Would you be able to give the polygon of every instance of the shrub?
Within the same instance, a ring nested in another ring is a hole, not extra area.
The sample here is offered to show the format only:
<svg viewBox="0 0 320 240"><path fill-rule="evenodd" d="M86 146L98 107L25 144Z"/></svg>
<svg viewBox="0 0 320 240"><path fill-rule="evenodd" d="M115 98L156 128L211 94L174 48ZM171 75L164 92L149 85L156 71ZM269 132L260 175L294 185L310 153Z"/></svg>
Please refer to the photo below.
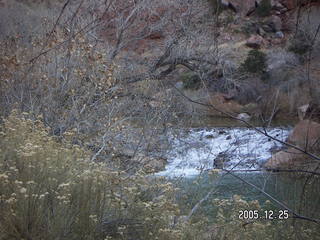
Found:
<svg viewBox="0 0 320 240"><path fill-rule="evenodd" d="M181 79L183 82L183 87L187 89L199 89L201 85L201 81L198 75L194 73L190 72L182 74Z"/></svg>
<svg viewBox="0 0 320 240"><path fill-rule="evenodd" d="M89 153L83 150L79 146L64 142L59 142L54 138L49 136L46 129L40 120L32 121L20 116L15 111L5 121L1 130L0 147L0 239L123 239L129 239L129 235L135 239L148 239L152 236L156 236L160 239L179 239L179 232L169 228L170 217L178 212L173 202L173 188L170 184L158 179L149 180L141 173L129 176L120 171L108 168L106 164L92 162L89 158ZM72 138L73 132L66 132L66 138Z"/></svg>
<svg viewBox="0 0 320 240"><path fill-rule="evenodd" d="M252 35L252 34L256 34L258 30L260 25L261 25L261 23L254 21L247 21L245 22L240 26L239 33L243 33L247 35L248 37Z"/></svg>
<svg viewBox="0 0 320 240"><path fill-rule="evenodd" d="M257 7L256 11L258 15L258 16L263 17L269 16L271 12L272 6L270 0L262 0L258 7Z"/></svg>
<svg viewBox="0 0 320 240"><path fill-rule="evenodd" d="M267 66L266 65L266 54L256 49L252 50L251 49L244 63L242 63L241 68L243 71L251 73L263 73L265 70Z"/></svg>
<svg viewBox="0 0 320 240"><path fill-rule="evenodd" d="M299 31L295 36L290 39L289 44L288 50L299 55L303 55L305 54L312 49L312 37L308 34L305 32Z"/></svg>
<svg viewBox="0 0 320 240"><path fill-rule="evenodd" d="M224 7L221 3L221 0L208 0L213 9L213 13L219 15L224 9L225 11L225 5Z"/></svg>

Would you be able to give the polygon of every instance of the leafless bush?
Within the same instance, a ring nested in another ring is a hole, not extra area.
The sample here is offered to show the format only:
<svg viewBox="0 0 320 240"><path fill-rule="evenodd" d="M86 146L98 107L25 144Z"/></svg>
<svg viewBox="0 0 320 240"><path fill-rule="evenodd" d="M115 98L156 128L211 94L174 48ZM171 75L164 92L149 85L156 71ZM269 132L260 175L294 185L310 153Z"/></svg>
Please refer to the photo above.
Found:
<svg viewBox="0 0 320 240"><path fill-rule="evenodd" d="M187 37L179 38L178 31L167 26L173 18L176 22L169 26L174 27L179 20L177 11L178 5L159 17L161 21L154 24L143 26L148 30L140 32L135 32L145 20L138 17L142 13L147 14L146 19L157 13L156 8L163 6L157 3L142 1L131 3L126 7L115 1L81 1L77 3L68 0L52 13L52 20L48 21L44 18L39 33L32 32L22 33L20 29L15 30L22 35L13 39L5 38L1 45L1 115L6 117L13 108L32 113L34 117L41 114L47 126L51 127L51 133L58 136L62 136L64 132L73 129L77 134L73 141L78 144L89 148L95 152L94 160L110 160L115 149L123 149L128 143L128 138L136 149L152 149L150 138L153 132L158 132L154 128L165 128L171 122L179 122L178 116L173 114L174 104L171 100L173 96L161 81L153 82L154 78L165 76L177 65L181 63L188 65L190 61L202 62L198 59L190 58L197 52L189 52L187 60L180 60L183 56L182 45L188 44ZM161 26L174 33L161 54L155 59L137 59L138 55L130 50L130 44L148 36L155 28ZM111 39L101 40L104 23L115 30L115 42ZM132 124L139 126L144 126L143 134L138 136L132 129ZM190 14L198 8L190 8L185 12L184 21L188 21ZM31 37L31 44L25 48L25 36ZM18 19L20 21L31 26L35 23L30 20ZM31 14L36 14L38 5L34 4L35 9L30 10ZM135 78L140 71L142 75L137 82ZM16 3L22 10L28 6ZM108 21L108 15L113 16L111 22ZM200 64L192 70L200 70ZM161 70L169 65L167 70ZM45 16L46 12L40 13ZM144 65L148 67L139 68Z"/></svg>

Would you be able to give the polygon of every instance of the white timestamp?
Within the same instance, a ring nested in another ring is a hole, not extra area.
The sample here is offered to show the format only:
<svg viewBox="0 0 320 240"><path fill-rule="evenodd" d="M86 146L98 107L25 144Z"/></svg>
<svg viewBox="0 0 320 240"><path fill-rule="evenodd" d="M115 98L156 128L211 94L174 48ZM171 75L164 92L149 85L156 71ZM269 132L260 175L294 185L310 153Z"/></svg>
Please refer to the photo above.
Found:
<svg viewBox="0 0 320 240"><path fill-rule="evenodd" d="M287 210L262 210L264 211L258 210L239 210L238 214L238 218L241 220L255 220L259 219L274 220L285 220L289 218L289 211Z"/></svg>

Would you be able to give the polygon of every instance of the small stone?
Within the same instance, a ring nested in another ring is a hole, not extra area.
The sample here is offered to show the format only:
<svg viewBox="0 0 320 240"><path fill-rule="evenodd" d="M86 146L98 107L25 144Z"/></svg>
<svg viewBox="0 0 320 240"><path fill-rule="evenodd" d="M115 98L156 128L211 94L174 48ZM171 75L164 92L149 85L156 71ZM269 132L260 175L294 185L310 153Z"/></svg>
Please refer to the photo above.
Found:
<svg viewBox="0 0 320 240"><path fill-rule="evenodd" d="M226 140L230 140L232 138L229 134L226 139Z"/></svg>
<svg viewBox="0 0 320 240"><path fill-rule="evenodd" d="M221 169L225 167L230 160L230 156L226 153L219 153L215 159L214 160L213 166L214 168Z"/></svg>
<svg viewBox="0 0 320 240"><path fill-rule="evenodd" d="M217 133L220 135L225 134L227 132L223 130L221 130Z"/></svg>
<svg viewBox="0 0 320 240"><path fill-rule="evenodd" d="M176 83L175 86L177 89L183 89L183 83L184 82L180 81Z"/></svg>
<svg viewBox="0 0 320 240"><path fill-rule="evenodd" d="M290 143L300 147L304 149L309 149L307 150L314 149L320 149L320 145L319 141L320 137L320 123L315 122L310 120L302 120L295 126L287 141Z"/></svg>
<svg viewBox="0 0 320 240"><path fill-rule="evenodd" d="M204 137L207 139L213 139L215 136L213 134L209 134Z"/></svg>
<svg viewBox="0 0 320 240"><path fill-rule="evenodd" d="M248 47L257 49L260 48L263 43L263 38L261 36L257 35L255 35L251 36L248 40L247 38L246 44Z"/></svg>
<svg viewBox="0 0 320 240"><path fill-rule="evenodd" d="M263 30L264 29L260 27L258 30L258 34L263 37L266 36L266 32Z"/></svg>
<svg viewBox="0 0 320 240"><path fill-rule="evenodd" d="M221 0L221 4L226 7L230 6L229 5L229 2L226 0Z"/></svg>
<svg viewBox="0 0 320 240"><path fill-rule="evenodd" d="M241 113L237 115L237 118L241 120L249 121L251 118L251 116L249 114L245 113Z"/></svg>
<svg viewBox="0 0 320 240"><path fill-rule="evenodd" d="M276 31L275 37L278 38L282 38L280 39L284 38L284 33L282 31L278 31L277 33Z"/></svg>

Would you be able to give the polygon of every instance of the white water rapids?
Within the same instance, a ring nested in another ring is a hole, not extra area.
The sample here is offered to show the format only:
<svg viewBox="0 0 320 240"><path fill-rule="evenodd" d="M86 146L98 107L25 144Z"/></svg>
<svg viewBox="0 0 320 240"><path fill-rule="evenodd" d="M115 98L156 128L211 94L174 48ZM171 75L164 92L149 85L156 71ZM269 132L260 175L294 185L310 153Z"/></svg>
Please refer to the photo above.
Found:
<svg viewBox="0 0 320 240"><path fill-rule="evenodd" d="M207 130L192 129L182 136L176 137L172 135L170 138L172 149L168 155L168 163L165 170L158 173L158 175L171 177L180 176L190 177L198 174L203 171L215 168L221 168L237 170L245 170L260 169L266 160L270 158L273 152L278 150L283 146L278 142L273 140L259 133L252 129L242 128L215 128ZM280 140L285 141L289 134L290 128L266 128L268 134Z"/></svg>

